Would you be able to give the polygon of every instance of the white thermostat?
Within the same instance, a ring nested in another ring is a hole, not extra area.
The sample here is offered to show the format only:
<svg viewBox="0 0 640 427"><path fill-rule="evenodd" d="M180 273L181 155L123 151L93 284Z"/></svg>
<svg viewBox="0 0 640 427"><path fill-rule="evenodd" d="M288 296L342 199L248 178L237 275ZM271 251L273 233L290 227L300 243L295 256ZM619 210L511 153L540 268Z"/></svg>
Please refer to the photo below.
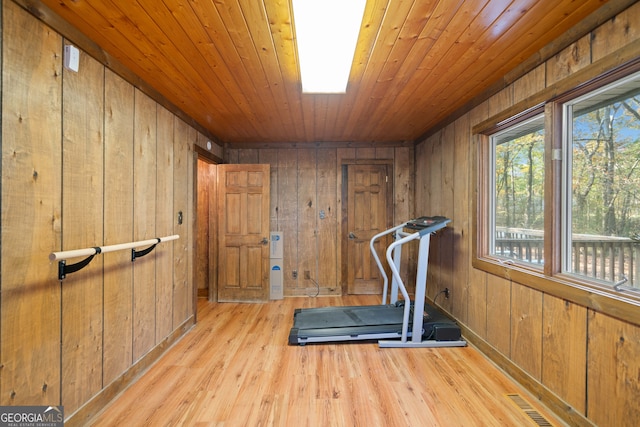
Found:
<svg viewBox="0 0 640 427"><path fill-rule="evenodd" d="M78 72L79 66L79 49L72 45L65 45L64 50L64 67L72 71Z"/></svg>

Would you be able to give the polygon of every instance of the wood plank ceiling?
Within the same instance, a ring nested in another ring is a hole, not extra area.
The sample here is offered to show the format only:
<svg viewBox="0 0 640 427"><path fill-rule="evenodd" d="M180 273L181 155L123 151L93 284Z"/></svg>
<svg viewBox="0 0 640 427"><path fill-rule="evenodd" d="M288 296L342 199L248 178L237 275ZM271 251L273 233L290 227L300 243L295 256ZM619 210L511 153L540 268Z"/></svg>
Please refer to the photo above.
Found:
<svg viewBox="0 0 640 427"><path fill-rule="evenodd" d="M308 95L301 92L290 0L42 0L43 4L89 38L110 56L118 60L168 100L198 122L221 142L233 145L317 142L363 142L379 144L413 141L501 79L505 75L604 4L602 0L368 0L347 93L340 95Z"/></svg>

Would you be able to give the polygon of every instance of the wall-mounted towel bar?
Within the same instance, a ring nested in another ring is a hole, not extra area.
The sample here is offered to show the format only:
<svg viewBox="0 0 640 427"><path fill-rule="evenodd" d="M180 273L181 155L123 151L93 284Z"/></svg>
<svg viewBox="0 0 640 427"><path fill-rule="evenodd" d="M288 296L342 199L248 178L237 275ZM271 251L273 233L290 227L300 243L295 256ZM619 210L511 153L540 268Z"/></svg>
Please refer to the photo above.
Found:
<svg viewBox="0 0 640 427"><path fill-rule="evenodd" d="M172 235L159 238L127 243L97 247L58 252L52 252L49 256L50 261L59 261L58 276L59 280L63 280L66 275L80 270L90 263L95 255L102 253L112 252L127 249L131 249L132 254L131 261L146 255L152 251L158 243L171 241L179 239L179 235ZM66 265L66 260L70 258L84 257L88 257L76 264ZM142 246L150 246L140 252L134 249Z"/></svg>

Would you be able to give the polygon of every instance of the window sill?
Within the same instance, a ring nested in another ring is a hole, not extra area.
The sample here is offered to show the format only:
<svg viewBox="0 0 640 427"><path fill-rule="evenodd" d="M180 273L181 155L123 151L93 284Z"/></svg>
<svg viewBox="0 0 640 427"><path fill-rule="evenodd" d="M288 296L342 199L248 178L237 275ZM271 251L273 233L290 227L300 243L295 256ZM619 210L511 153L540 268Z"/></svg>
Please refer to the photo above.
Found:
<svg viewBox="0 0 640 427"><path fill-rule="evenodd" d="M504 262L504 260L496 258L473 258L473 267L491 274L571 302L640 326L640 294L632 291L617 291L608 286L604 286L595 282L580 280L576 277L562 274L551 276L545 275L540 269L530 268L521 264Z"/></svg>

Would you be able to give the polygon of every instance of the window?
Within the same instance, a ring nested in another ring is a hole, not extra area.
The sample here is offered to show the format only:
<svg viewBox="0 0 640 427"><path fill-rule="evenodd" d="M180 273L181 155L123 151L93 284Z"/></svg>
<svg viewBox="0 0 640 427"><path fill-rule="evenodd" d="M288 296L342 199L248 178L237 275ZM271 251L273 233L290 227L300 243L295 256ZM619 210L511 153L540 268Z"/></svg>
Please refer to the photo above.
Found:
<svg viewBox="0 0 640 427"><path fill-rule="evenodd" d="M496 133L491 136L491 190L490 207L491 211L490 254L515 260L539 265L543 264L544 230L544 115L538 115L529 119Z"/></svg>
<svg viewBox="0 0 640 427"><path fill-rule="evenodd" d="M563 120L563 145L565 161L563 171L563 206L564 216L562 238L562 268L563 272L603 281L609 284L617 283L640 288L640 72L598 89L565 103L562 108Z"/></svg>
<svg viewBox="0 0 640 427"><path fill-rule="evenodd" d="M475 126L473 130L478 144L477 196L475 200L475 224L474 267L547 291L557 286L572 286L556 293L582 303L596 293L614 296L612 305L619 309L616 301L640 300L640 58L577 87L552 87L532 98L531 102L540 102L527 109L505 111ZM620 300L618 292L635 290ZM550 99L543 100L546 92Z"/></svg>

